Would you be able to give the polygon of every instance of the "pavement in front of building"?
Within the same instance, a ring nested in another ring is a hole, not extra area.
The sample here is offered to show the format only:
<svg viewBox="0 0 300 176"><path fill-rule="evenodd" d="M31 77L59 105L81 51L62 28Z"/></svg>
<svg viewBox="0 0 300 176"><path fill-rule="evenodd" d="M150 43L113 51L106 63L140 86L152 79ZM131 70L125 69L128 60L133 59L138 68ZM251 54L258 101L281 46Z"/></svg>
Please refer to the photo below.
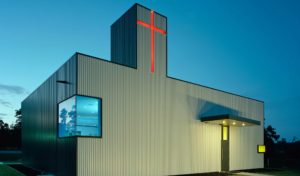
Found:
<svg viewBox="0 0 300 176"><path fill-rule="evenodd" d="M237 172L239 173L235 173L234 175L247 176L271 176L273 175L265 174L254 173L244 172Z"/></svg>

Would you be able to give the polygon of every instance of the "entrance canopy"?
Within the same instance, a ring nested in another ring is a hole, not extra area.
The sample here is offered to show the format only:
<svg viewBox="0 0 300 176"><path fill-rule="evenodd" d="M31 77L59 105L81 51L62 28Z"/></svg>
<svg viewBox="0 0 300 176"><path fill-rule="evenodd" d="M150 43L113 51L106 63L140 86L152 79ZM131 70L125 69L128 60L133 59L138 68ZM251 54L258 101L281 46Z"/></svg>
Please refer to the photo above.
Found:
<svg viewBox="0 0 300 176"><path fill-rule="evenodd" d="M222 125L227 126L235 126L239 127L246 126L260 125L260 121L255 120L239 116L237 116L229 114L224 114L222 115L209 116L203 117L202 116L201 121L204 122L214 124Z"/></svg>

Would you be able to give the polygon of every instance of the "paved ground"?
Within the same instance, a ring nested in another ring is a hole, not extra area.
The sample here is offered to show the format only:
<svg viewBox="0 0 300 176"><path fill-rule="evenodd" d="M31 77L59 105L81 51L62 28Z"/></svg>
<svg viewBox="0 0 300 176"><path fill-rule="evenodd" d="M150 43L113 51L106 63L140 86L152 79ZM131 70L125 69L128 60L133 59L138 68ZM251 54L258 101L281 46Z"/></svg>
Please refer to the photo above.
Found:
<svg viewBox="0 0 300 176"><path fill-rule="evenodd" d="M256 173L242 172L239 172L232 175L243 176L273 176L269 174Z"/></svg>
<svg viewBox="0 0 300 176"><path fill-rule="evenodd" d="M300 170L290 170L286 169L282 170L270 169L259 169L261 170L256 170L247 172L241 171L242 172L226 173L214 173L208 174L206 175L213 176L300 176ZM32 174L32 169L28 174L28 170L23 168L24 167L20 164L15 164L17 163L11 164L10 162L10 166L5 163L0 162L0 176L22 176L31 175L36 175L36 173ZM26 175L25 175L17 170L23 171L22 172L26 173ZM203 174L198 174L201 175L203 176Z"/></svg>

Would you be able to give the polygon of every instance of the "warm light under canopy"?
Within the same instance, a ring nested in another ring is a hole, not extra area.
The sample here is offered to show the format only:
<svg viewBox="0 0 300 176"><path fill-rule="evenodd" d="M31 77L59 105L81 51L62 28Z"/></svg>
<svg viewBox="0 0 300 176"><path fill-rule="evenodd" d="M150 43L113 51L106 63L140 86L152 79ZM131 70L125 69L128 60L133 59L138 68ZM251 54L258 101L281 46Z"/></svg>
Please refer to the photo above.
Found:
<svg viewBox="0 0 300 176"><path fill-rule="evenodd" d="M203 122L214 124L229 126L243 127L246 126L260 125L260 121L255 120L243 117L231 115L229 114L226 114L222 115L210 116L202 117L201 120Z"/></svg>

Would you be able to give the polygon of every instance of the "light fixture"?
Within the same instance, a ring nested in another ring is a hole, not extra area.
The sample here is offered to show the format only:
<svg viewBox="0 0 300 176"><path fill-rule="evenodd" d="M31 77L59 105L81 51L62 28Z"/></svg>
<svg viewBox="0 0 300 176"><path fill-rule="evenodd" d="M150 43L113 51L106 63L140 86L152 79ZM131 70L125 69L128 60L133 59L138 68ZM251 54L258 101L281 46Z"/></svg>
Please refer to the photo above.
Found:
<svg viewBox="0 0 300 176"><path fill-rule="evenodd" d="M265 153L266 151L266 146L264 145L258 145L257 148L257 152L260 153Z"/></svg>
<svg viewBox="0 0 300 176"><path fill-rule="evenodd" d="M242 123L242 126L245 126L245 123Z"/></svg>
<svg viewBox="0 0 300 176"><path fill-rule="evenodd" d="M237 123L235 122L231 123L234 125Z"/></svg>
<svg viewBox="0 0 300 176"><path fill-rule="evenodd" d="M224 119L222 123L225 124L226 124L226 121Z"/></svg>

